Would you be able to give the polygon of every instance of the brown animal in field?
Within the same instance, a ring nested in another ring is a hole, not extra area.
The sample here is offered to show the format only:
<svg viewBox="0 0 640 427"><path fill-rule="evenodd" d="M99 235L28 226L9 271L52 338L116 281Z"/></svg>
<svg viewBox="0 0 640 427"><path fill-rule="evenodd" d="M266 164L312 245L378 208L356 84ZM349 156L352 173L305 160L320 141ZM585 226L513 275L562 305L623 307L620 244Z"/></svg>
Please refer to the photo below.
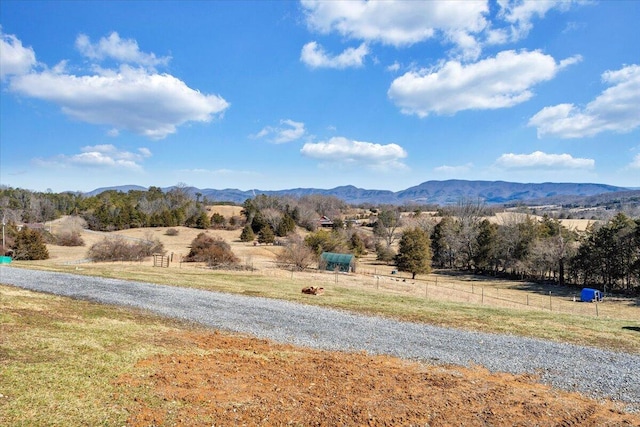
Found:
<svg viewBox="0 0 640 427"><path fill-rule="evenodd" d="M324 288L320 287L316 287L310 286L312 287L306 287L302 289L302 293L306 294L317 295L324 293Z"/></svg>

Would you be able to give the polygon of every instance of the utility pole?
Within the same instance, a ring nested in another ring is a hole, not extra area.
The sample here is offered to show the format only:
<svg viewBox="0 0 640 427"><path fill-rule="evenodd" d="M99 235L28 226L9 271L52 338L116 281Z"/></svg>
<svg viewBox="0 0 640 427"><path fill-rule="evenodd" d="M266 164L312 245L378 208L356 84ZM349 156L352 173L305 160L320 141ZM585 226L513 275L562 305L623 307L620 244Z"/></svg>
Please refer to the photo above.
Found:
<svg viewBox="0 0 640 427"><path fill-rule="evenodd" d="M3 212L2 223L2 254L0 255L4 256L5 250L5 227L6 223L5 219L5 215Z"/></svg>

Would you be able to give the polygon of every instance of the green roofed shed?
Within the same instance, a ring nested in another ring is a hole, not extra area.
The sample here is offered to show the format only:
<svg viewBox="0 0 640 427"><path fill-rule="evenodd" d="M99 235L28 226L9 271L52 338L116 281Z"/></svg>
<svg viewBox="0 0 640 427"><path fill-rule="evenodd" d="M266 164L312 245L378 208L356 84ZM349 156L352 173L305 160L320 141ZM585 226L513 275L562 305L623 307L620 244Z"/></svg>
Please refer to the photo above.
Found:
<svg viewBox="0 0 640 427"><path fill-rule="evenodd" d="M319 268L324 269L330 271L353 272L355 271L355 259L354 255L350 254L344 254L327 252L323 252L321 256Z"/></svg>

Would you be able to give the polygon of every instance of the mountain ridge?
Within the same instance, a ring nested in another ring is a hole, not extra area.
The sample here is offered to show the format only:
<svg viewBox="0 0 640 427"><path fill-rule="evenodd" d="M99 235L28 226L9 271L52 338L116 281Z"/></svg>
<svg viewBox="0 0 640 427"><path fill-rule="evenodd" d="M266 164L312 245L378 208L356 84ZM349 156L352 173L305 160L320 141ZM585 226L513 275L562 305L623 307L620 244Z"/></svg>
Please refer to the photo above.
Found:
<svg viewBox="0 0 640 427"><path fill-rule="evenodd" d="M432 180L395 192L388 190L364 189L349 184L328 189L310 188L296 188L280 190L260 190L219 189L187 187L186 191L193 196L198 193L212 201L240 203L259 194L275 196L289 196L300 197L310 195L334 196L350 204L424 204L447 205L454 204L462 199L477 200L492 205L542 200L567 196L574 197L586 197L609 193L636 191L628 188L594 183L556 183L552 182L534 183L522 183L503 181L459 180L452 179L442 181ZM102 187L83 194L93 196L111 190L126 192L133 190L145 192L148 188L135 185L125 185L121 186ZM166 192L176 187L161 188Z"/></svg>

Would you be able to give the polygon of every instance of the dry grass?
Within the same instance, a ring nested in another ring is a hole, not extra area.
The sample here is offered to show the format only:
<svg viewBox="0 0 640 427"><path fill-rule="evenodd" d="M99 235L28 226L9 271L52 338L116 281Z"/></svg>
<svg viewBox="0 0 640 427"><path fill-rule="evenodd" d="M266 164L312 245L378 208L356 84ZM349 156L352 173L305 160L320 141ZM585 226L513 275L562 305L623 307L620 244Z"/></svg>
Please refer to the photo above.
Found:
<svg viewBox="0 0 640 427"><path fill-rule="evenodd" d="M114 381L123 373L131 369L140 358L166 353L181 347L166 339L169 333L185 330L175 322L121 309L48 295L34 293L0 285L0 426L124 425L128 415L116 392Z"/></svg>
<svg viewBox="0 0 640 427"><path fill-rule="evenodd" d="M435 425L470 424L514 425L528 419L531 425L571 425L576 419L590 425L636 425L637 416L620 411L619 406L607 401L594 401L574 393L566 393L535 383L534 377L491 373L480 367L468 368L424 365L385 356L318 351L277 344L264 340L208 331L132 311L23 290L0 285L0 426L53 426L258 425L380 425L421 425L427 420Z"/></svg>
<svg viewBox="0 0 640 427"><path fill-rule="evenodd" d="M197 264L179 262L182 255L188 254L190 242L202 231L178 226L178 236L166 236L166 228L125 230L117 233L127 237L147 238L150 234L162 242L169 253L174 253L174 261L169 268L153 268L151 259L136 263L74 263L85 258L86 248L48 246L52 259L38 262L15 262L17 266L133 280L290 300L466 329L515 334L640 353L640 303L636 300L607 301L601 305L574 302L578 289L539 286L525 282L494 280L474 276L439 274L419 276L419 280L412 280L405 274L392 274L393 266L376 264L373 254L359 262L359 274L339 275L315 271L294 273L276 268L274 261L280 247L248 244L239 241L240 231L212 230L206 231L227 241L244 266L252 268L249 272L210 271ZM312 298L301 294L300 290L307 286L322 286L326 291L322 297ZM84 232L82 236L89 246L92 239L103 239L103 234Z"/></svg>

